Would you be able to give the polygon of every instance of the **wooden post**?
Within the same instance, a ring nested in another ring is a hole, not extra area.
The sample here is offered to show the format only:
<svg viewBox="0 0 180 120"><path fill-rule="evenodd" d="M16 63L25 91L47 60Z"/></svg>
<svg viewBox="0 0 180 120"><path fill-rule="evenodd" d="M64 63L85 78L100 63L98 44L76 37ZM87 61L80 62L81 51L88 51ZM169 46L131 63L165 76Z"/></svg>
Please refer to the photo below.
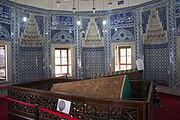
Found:
<svg viewBox="0 0 180 120"><path fill-rule="evenodd" d="M35 120L39 120L39 110L38 109L39 105L37 104L35 104L34 112L35 116Z"/></svg>

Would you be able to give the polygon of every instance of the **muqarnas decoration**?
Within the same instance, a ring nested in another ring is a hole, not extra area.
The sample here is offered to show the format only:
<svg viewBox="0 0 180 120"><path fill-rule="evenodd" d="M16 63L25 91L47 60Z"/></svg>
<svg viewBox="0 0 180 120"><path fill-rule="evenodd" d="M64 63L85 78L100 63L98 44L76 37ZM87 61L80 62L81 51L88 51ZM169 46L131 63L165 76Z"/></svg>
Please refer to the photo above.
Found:
<svg viewBox="0 0 180 120"><path fill-rule="evenodd" d="M164 30L163 32L163 28L157 13L156 9L152 9L151 12L150 17L148 21L148 25L147 27L146 34L144 36L144 44L163 44L167 43L167 34Z"/></svg>
<svg viewBox="0 0 180 120"><path fill-rule="evenodd" d="M21 34L21 41L20 43L21 47L42 47L43 43L42 45L42 40L39 29L38 30L38 26L35 19L34 20L34 15L30 15L29 21L28 19L27 22L24 32Z"/></svg>
<svg viewBox="0 0 180 120"><path fill-rule="evenodd" d="M90 23L89 21L87 32L85 33L87 33L85 37L82 41L83 47L92 47L90 48L97 47L103 47L104 45L103 38L101 38L97 25L94 18L90 18Z"/></svg>
<svg viewBox="0 0 180 120"><path fill-rule="evenodd" d="M52 36L52 43L55 44L73 44L73 36L69 33L65 31L61 30L63 31L60 31L56 33Z"/></svg>

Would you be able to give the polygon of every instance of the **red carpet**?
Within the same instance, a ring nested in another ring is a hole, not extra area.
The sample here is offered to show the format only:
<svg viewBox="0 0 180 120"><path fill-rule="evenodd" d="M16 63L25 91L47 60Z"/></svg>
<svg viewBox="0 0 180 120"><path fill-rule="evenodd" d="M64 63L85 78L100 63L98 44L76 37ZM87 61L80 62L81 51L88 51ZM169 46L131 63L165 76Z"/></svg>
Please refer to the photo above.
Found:
<svg viewBox="0 0 180 120"><path fill-rule="evenodd" d="M160 108L155 108L154 111L154 120L180 120L180 97L172 95L165 94L161 93L159 93L160 98L160 102L161 106Z"/></svg>
<svg viewBox="0 0 180 120"><path fill-rule="evenodd" d="M0 99L0 120L8 120L8 101L4 99Z"/></svg>
<svg viewBox="0 0 180 120"><path fill-rule="evenodd" d="M180 97L172 95L165 94L161 93L159 93L160 98L161 106L160 108L155 108L154 111L154 120L180 120ZM8 104L7 100L3 99L0 99L0 120L8 120L8 113L7 115L8 108Z"/></svg>

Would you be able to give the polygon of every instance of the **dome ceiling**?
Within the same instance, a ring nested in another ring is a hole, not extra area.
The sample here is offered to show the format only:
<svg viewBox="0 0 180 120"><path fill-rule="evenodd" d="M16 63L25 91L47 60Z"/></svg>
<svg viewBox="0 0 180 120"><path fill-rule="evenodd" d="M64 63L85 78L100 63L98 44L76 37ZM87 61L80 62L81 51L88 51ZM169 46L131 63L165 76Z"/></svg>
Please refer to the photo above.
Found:
<svg viewBox="0 0 180 120"><path fill-rule="evenodd" d="M95 10L108 10L109 8L109 3L113 3L112 4L111 8L113 9L126 7L131 6L133 6L147 2L151 1L153 0L10 0L11 1L22 4L24 4L37 7L42 8L53 10L66 10L71 11L73 7L73 1L74 1L74 8L76 8L76 11L92 11L93 5L93 1L94 1L94 6ZM57 5L58 1L59 1L59 5L58 7L58 3ZM118 5L118 3L119 1L120 5Z"/></svg>

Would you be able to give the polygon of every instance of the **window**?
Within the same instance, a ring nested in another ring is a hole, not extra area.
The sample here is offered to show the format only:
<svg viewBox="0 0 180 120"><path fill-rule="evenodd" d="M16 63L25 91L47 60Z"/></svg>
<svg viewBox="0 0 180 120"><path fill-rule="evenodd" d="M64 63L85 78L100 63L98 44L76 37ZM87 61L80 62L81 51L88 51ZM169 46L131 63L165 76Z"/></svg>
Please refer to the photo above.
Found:
<svg viewBox="0 0 180 120"><path fill-rule="evenodd" d="M131 50L132 52L131 47L132 46L116 46L115 49L115 71L125 70L132 69L132 55Z"/></svg>
<svg viewBox="0 0 180 120"><path fill-rule="evenodd" d="M72 71L71 58L71 50L68 48L55 48L55 77L66 75L70 76L72 75Z"/></svg>
<svg viewBox="0 0 180 120"><path fill-rule="evenodd" d="M0 62L1 60L0 65L0 81L7 81L7 46L2 44L0 44Z"/></svg>

